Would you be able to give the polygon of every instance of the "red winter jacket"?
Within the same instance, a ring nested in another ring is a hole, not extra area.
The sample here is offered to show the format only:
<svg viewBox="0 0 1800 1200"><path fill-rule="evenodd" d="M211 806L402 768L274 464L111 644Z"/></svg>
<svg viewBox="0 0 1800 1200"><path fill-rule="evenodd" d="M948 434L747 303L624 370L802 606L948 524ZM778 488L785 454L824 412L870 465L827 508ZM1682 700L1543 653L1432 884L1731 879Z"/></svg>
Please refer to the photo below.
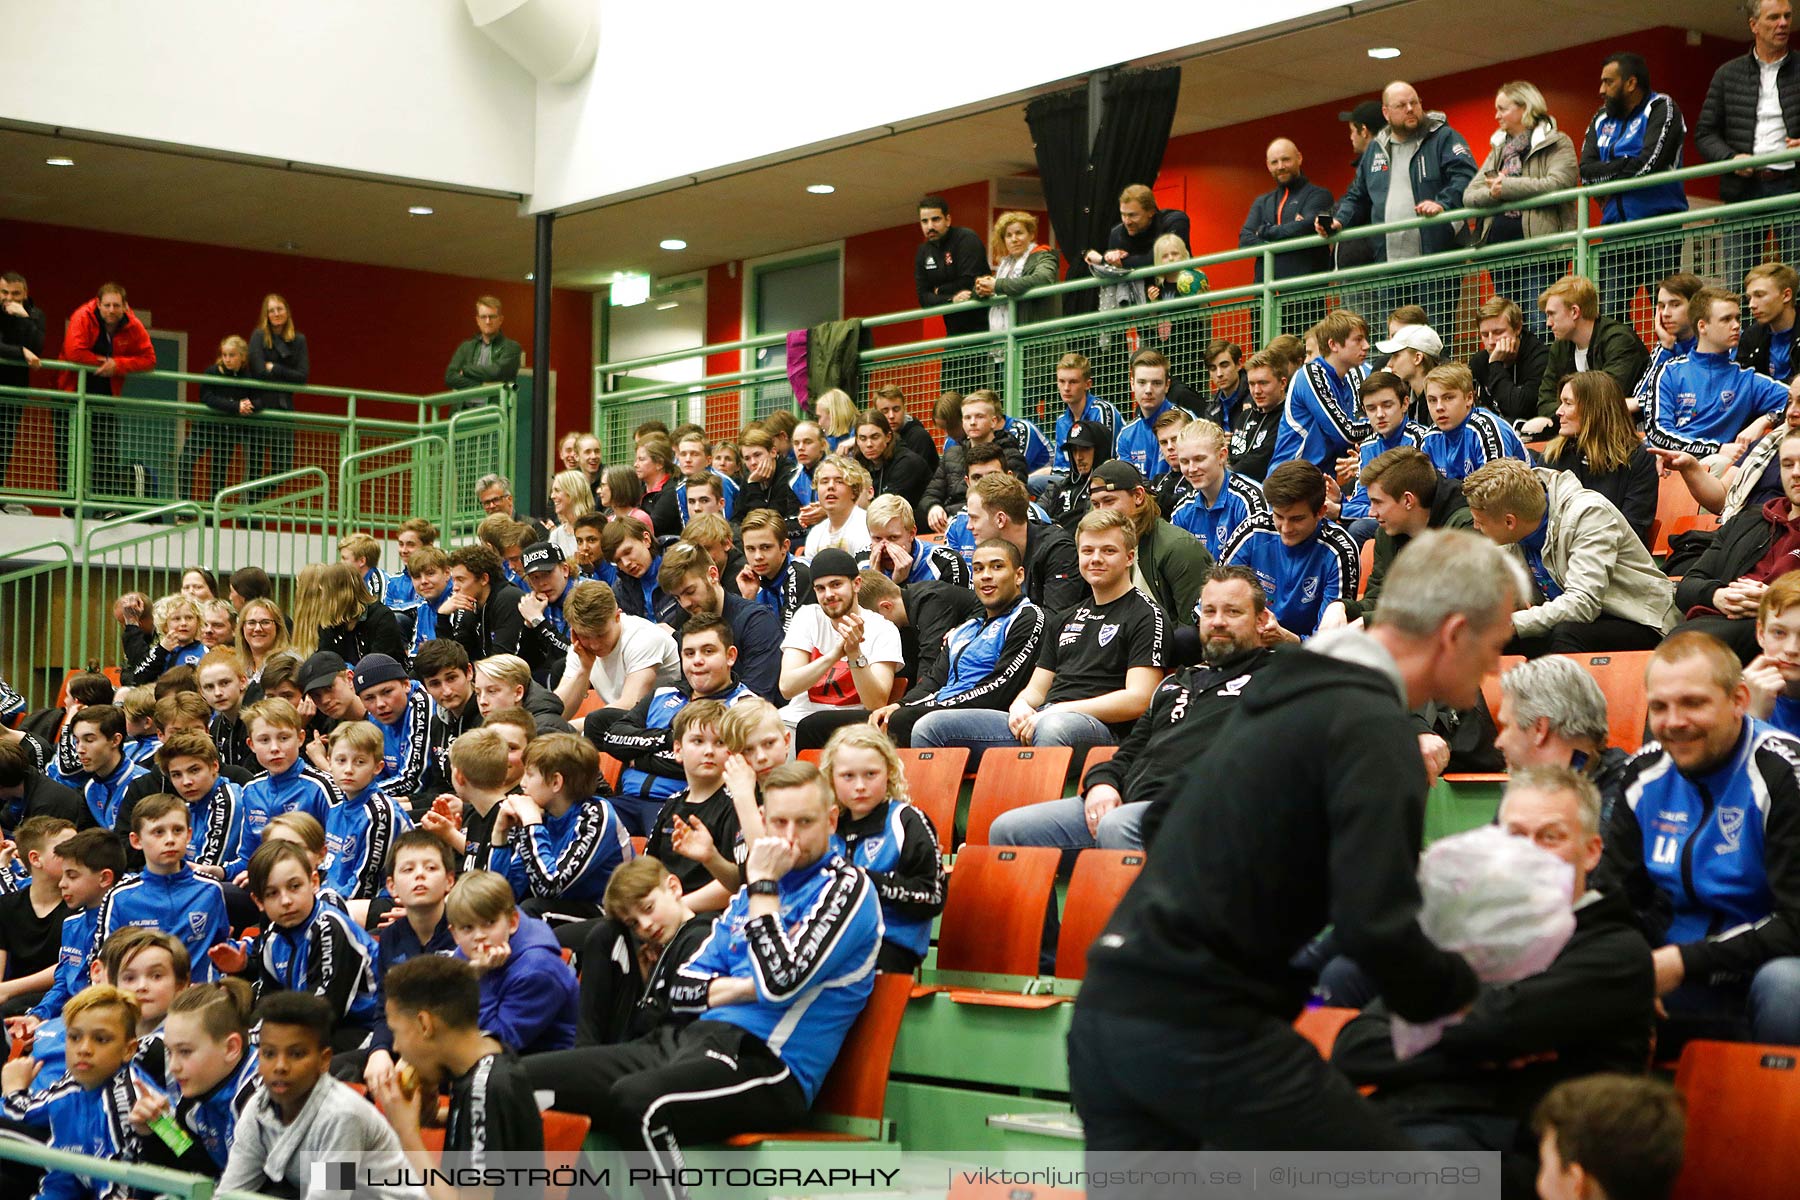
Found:
<svg viewBox="0 0 1800 1200"><path fill-rule="evenodd" d="M125 374L153 370L156 366L155 350L146 329L128 307L124 319L112 335L112 356L121 373L108 379L113 396L121 395ZM87 302L72 313L66 325L62 353L65 360L97 367L104 359L91 350L102 329L97 298ZM76 391L76 373L64 371L60 374L58 386L63 390Z"/></svg>

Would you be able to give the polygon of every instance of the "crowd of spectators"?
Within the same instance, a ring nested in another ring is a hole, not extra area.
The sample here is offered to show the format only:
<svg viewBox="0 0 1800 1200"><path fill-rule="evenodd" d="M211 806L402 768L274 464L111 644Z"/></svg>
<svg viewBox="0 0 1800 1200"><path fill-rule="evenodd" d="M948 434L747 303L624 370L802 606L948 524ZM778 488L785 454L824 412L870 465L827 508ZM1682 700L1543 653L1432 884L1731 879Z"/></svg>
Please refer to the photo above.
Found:
<svg viewBox="0 0 1800 1200"><path fill-rule="evenodd" d="M1627 1176L1606 1131L1637 1128L1652 1175L1679 1161L1680 1111L1665 1090L1622 1079L1697 1032L1800 1046L1800 570L1800 385L1792 352L1797 277L1766 245L1744 243L1743 299L1672 268L1657 275L1654 353L1578 274L1497 276L1472 363L1448 359L1434 291L1389 295L1382 328L1346 304L1254 350L1212 339L1189 386L1152 344L1109 379L1074 349L1040 367L1064 408L1045 431L987 389L928 397L872 386L867 408L839 390L727 432L646 421L626 462L609 465L595 433L568 434L545 496L523 498L497 473L475 485L485 518L465 545L415 517L383 541L357 533L291 580L189 568L167 596L120 596L118 674L75 672L59 704L35 709L9 688L0 740L0 1010L19 1053L4 1071L5 1119L64 1148L203 1171L240 1190L293 1185L305 1147L361 1148L378 1160L421 1151L435 1091L448 1093L447 1151L542 1150L534 1090L669 1163L685 1142L801 1122L879 973L917 969L947 890L937 834L909 799L898 747L1116 746L1069 797L1018 807L992 825L996 845L1137 849L1149 864L1093 958L1071 1035L1071 1074L1090 1149L1223 1144L1490 1149L1540 1181ZM1566 212L1504 207L1618 161L1651 173L1682 119L1632 54L1617 54L1579 158L1528 83L1502 87L1486 162L1403 82L1349 116L1362 166L1341 202L1306 180L1292 142L1273 142L1245 245L1478 204L1489 245L1555 231ZM1479 986L1462 958L1425 941L1412 874L1427 782L1483 754L1512 771L1497 823L1569 865L1576 935L1549 968L1513 985ZM934 197L921 203L920 302L1022 294L1051 267L1028 214L1006 213L987 247ZM226 339L206 403L246 417L290 395L229 390L243 376L304 384L307 348L282 297L269 295L251 339ZM1734 155L1764 152L1791 72L1749 76L1723 67L1699 126ZM1572 655L1646 649L1649 744L1632 756L1609 746L1605 699ZM62 355L116 381L149 345L112 284L72 319ZM1186 219L1132 187L1095 270L1185 258ZM445 383L475 387L518 371L497 299L484 296ZM1659 478L1672 474L1721 522L1653 557ZM1361 1009L1326 1067L1287 1027L1308 992ZM1463 1016L1424 1058L1397 1061L1388 1022ZM35 368L25 281L3 277L6 345ZM1452 232L1428 224L1373 243L1376 262L1433 254ZM1757 60L1786 35L1787 0L1750 5ZM244 445L272 472L292 460L278 426ZM1478 687L1503 653L1522 655L1490 713ZM1275 256L1277 279L1322 268L1326 247ZM1792 175L1744 175L1745 195L1785 189ZM363 1083L385 1122L338 1080Z"/></svg>

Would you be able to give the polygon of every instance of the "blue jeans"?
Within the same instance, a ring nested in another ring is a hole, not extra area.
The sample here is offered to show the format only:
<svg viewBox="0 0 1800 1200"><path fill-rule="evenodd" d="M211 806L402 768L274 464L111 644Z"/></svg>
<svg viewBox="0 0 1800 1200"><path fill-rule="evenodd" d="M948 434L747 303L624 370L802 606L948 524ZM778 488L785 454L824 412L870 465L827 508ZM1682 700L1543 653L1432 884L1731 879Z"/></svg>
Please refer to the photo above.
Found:
<svg viewBox="0 0 1800 1200"><path fill-rule="evenodd" d="M1097 836L1088 832L1083 797L1075 796L1012 809L996 818L991 828L989 840L992 845L1019 846L1046 846L1068 851L1096 848L1139 851L1143 849L1141 824L1148 802L1120 804L1099 821Z"/></svg>
<svg viewBox="0 0 1800 1200"><path fill-rule="evenodd" d="M936 711L920 719L913 727L911 741L913 747L965 746L972 750L972 760L978 761L981 752L990 747L1006 747L1022 745L1009 729L1008 712L992 710ZM1116 744L1114 736L1105 724L1088 715L1058 711L1040 715L1031 744L1043 747Z"/></svg>

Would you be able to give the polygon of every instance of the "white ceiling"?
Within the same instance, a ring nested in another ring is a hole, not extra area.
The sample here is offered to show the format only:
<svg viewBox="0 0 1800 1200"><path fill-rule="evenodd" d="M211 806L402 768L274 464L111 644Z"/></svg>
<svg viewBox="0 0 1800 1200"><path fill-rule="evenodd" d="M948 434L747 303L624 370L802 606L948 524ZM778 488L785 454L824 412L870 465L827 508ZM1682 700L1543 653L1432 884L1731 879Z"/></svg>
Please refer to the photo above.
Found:
<svg viewBox="0 0 1800 1200"><path fill-rule="evenodd" d="M4 128L0 120L0 216L257 250L297 254L495 279L522 279L532 264L533 224L514 201L228 161L136 146L73 142L34 131ZM930 126L566 216L555 225L555 281L559 286L596 287L617 270L645 270L663 276L896 225L906 218L922 184L945 186L1018 174L1035 165L1021 102ZM1506 0L1503 20L1487 21L1472 39L1468 0L1417 0L1306 27L1193 57L1170 51L1186 68L1173 133L1188 134L1372 92L1378 75L1360 49L1389 43L1405 51L1393 72L1426 79L1664 24L1735 38L1745 35L1736 0ZM656 243L674 235L689 242L684 252L661 251ZM838 187L831 196L809 196L803 187L818 181ZM75 168L50 168L43 161L54 154L73 157ZM437 210L431 217L409 217L406 208L423 202Z"/></svg>

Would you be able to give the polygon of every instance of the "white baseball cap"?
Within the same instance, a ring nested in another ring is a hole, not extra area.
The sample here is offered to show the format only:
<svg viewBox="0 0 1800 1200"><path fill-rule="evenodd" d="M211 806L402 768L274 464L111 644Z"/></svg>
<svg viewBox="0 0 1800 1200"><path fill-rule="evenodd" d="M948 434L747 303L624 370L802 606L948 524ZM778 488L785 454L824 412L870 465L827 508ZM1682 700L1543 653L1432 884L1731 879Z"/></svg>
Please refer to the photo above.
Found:
<svg viewBox="0 0 1800 1200"><path fill-rule="evenodd" d="M1391 337L1376 344L1376 349L1383 354L1392 354L1402 349L1412 349L1434 358L1442 357L1443 343L1439 335L1428 325L1412 324L1400 327Z"/></svg>

